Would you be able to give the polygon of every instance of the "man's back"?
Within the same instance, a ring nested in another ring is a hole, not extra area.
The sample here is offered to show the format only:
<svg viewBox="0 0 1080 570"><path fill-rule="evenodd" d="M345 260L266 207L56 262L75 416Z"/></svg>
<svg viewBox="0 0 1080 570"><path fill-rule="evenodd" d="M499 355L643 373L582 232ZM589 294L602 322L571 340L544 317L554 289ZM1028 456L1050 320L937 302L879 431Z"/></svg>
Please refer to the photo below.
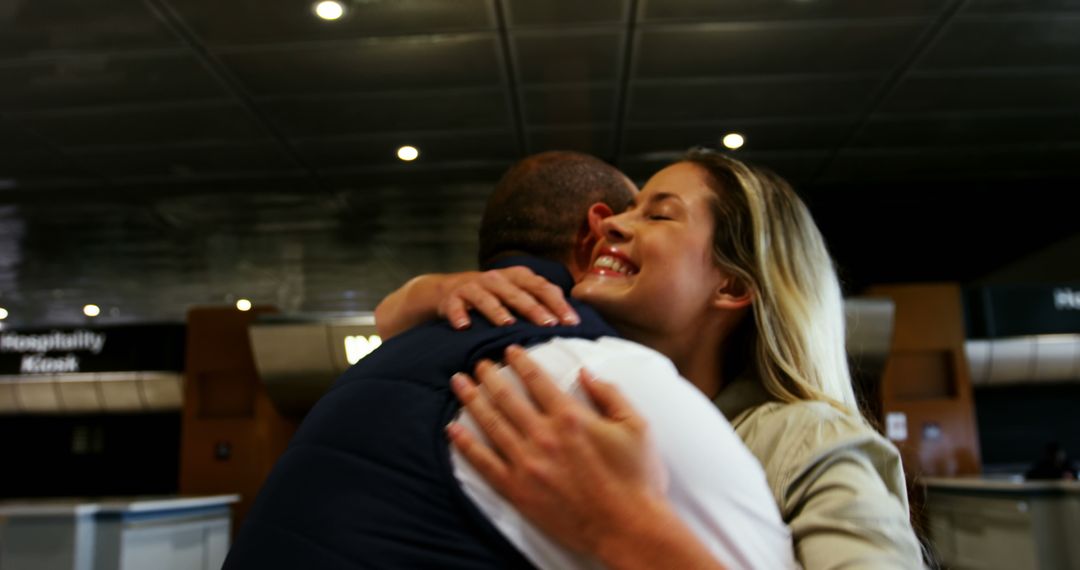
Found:
<svg viewBox="0 0 1080 570"><path fill-rule="evenodd" d="M499 329L478 321L470 331L458 332L439 322L419 327L392 339L349 370L310 412L263 487L226 562L225 568L305 567L310 568L511 568L530 566L463 494L452 473L444 428L460 408L447 383L453 373L470 369L479 358L499 358L508 343L534 344L554 335L600 337L614 332L588 307L576 306L583 323L577 327L538 327L524 323ZM537 273L549 275L567 288L572 284L564 267L534 259L516 259L504 263L525 263Z"/></svg>

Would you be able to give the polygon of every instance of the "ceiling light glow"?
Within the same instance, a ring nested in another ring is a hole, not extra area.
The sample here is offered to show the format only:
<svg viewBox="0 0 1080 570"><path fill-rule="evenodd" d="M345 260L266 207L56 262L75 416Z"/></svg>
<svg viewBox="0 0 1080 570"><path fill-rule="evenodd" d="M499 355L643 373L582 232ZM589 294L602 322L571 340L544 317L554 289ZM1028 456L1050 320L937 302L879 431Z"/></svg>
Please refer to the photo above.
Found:
<svg viewBox="0 0 1080 570"><path fill-rule="evenodd" d="M9 313L5 308L0 308L0 320L6 319L8 317Z"/></svg>
<svg viewBox="0 0 1080 570"><path fill-rule="evenodd" d="M416 159L419 155L419 151L415 147L409 146L402 146L397 150L397 154L398 158L404 161L411 161Z"/></svg>
<svg viewBox="0 0 1080 570"><path fill-rule="evenodd" d="M745 144L745 140L744 136L738 133L729 133L723 137L722 144L727 148L733 150L739 149Z"/></svg>
<svg viewBox="0 0 1080 570"><path fill-rule="evenodd" d="M94 304L88 304L83 307L83 313L88 317L97 317L100 313L100 307Z"/></svg>
<svg viewBox="0 0 1080 570"><path fill-rule="evenodd" d="M339 2L332 0L325 0L315 5L315 13L321 18L325 20L332 21L341 18L344 13L344 6Z"/></svg>
<svg viewBox="0 0 1080 570"><path fill-rule="evenodd" d="M252 308L252 304L250 300L242 298L236 301L236 308L241 311L248 311Z"/></svg>

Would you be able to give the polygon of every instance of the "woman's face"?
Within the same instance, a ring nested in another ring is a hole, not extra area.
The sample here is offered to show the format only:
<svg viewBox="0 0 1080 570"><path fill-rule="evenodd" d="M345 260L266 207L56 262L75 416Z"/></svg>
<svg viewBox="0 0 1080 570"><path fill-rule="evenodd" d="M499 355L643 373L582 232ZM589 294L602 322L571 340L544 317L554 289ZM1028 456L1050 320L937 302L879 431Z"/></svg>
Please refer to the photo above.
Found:
<svg viewBox="0 0 1080 570"><path fill-rule="evenodd" d="M622 214L606 218L593 226L600 239L593 252L592 263L586 275L574 288L573 295L595 307L626 335L628 327L650 334L692 332L695 321L706 318L716 291L723 286L725 274L713 261L712 240L715 225L709 204L715 193L706 183L707 172L696 164L683 162L667 167L653 176L636 197L632 206Z"/></svg>

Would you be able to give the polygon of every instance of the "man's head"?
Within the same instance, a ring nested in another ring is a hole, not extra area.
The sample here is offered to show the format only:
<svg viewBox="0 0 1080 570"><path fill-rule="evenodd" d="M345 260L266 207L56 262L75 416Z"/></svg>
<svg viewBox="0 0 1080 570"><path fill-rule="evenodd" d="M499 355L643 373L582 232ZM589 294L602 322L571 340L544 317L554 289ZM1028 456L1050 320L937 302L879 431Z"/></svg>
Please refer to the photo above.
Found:
<svg viewBox="0 0 1080 570"><path fill-rule="evenodd" d="M619 170L594 157L576 152L552 151L529 156L512 166L503 176L488 201L482 220L479 235L479 260L482 265L504 255L524 253L567 263L573 259L575 251L589 235L587 218L590 205L601 203L615 213L623 211L632 201L636 188Z"/></svg>

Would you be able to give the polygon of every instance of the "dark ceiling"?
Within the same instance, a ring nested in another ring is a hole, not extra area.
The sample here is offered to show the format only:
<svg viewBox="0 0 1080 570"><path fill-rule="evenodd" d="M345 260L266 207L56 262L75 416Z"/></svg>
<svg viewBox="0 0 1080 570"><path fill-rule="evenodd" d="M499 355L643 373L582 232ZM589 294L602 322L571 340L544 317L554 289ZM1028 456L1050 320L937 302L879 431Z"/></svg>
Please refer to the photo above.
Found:
<svg viewBox="0 0 1080 570"><path fill-rule="evenodd" d="M1080 0L351 0L341 21L321 21L306 0L0 0L0 302L15 327L80 321L83 303L98 303L108 321L179 319L187 306L245 297L292 311L345 312L370 309L385 293L414 273L471 268L474 232L486 193L506 165L525 154L553 148L581 150L609 159L640 181L692 144L717 145L722 134L738 130L748 139L738 156L773 167L796 183L815 211L851 290L880 281L974 280L1080 230ZM402 143L420 148L420 160L404 164L394 156Z"/></svg>

